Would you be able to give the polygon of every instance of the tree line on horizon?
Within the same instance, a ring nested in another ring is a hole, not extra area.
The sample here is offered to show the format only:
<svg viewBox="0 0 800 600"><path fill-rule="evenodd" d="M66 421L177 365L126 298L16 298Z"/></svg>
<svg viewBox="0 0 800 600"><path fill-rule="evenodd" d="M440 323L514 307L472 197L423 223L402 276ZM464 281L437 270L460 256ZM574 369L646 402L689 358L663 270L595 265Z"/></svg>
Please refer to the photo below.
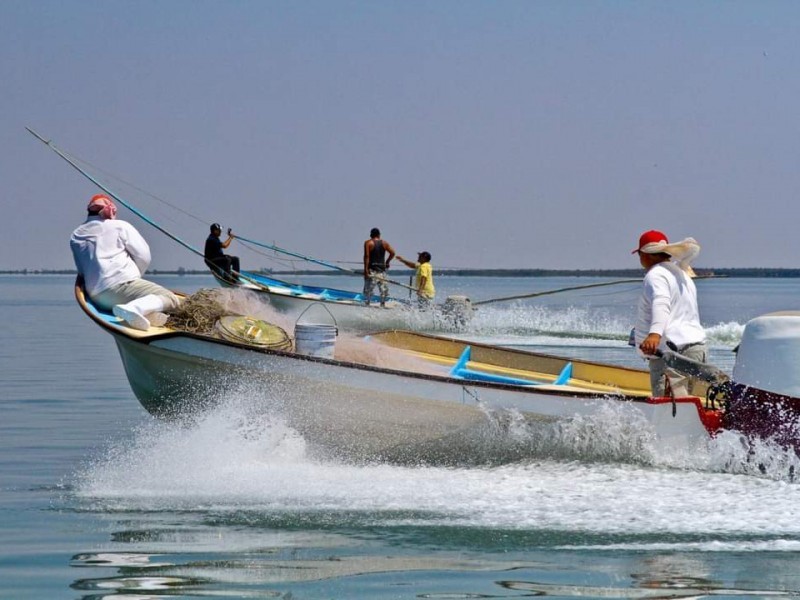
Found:
<svg viewBox="0 0 800 600"><path fill-rule="evenodd" d="M436 269L435 274L439 276L467 276L522 277L568 276L603 277L625 277L636 278L642 276L642 269ZM785 278L800 277L800 268L773 268L754 267L750 268L716 268L694 269L699 277L742 277L765 278ZM77 275L76 269L32 269L24 268L13 270L0 270L0 274L9 275ZM339 271L306 270L283 270L261 269L252 271L268 275L343 275ZM205 269L186 269L181 267L176 270L151 269L146 273L154 275L162 274L179 275L200 275L210 273ZM412 270L398 269L391 272L411 274Z"/></svg>

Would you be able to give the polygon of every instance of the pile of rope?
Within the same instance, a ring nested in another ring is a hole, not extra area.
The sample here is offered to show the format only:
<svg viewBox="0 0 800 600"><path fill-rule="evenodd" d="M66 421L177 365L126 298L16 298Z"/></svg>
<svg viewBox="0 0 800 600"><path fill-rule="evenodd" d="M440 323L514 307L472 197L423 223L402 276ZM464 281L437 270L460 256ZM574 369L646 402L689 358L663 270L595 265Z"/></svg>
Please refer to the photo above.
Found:
<svg viewBox="0 0 800 600"><path fill-rule="evenodd" d="M166 326L178 330L202 334L212 334L215 329L215 323L223 316L228 314L222 302L221 289L201 289L183 300L180 306L169 314Z"/></svg>
<svg viewBox="0 0 800 600"><path fill-rule="evenodd" d="M222 338L233 342L284 351L292 351L293 342L286 332L278 326L253 317L248 317L237 314L228 308L230 291L220 289L202 289L183 300L179 308L168 316L167 326L176 330Z"/></svg>

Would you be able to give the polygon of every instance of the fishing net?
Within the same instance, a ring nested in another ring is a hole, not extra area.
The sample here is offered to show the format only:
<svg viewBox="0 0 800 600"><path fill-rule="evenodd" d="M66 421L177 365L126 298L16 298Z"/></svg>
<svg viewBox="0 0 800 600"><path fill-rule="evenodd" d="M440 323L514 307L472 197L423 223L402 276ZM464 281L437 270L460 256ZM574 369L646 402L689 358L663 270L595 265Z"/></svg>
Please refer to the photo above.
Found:
<svg viewBox="0 0 800 600"><path fill-rule="evenodd" d="M218 289L202 289L183 300L180 306L169 315L166 326L177 330L223 338L230 341L289 352L292 348L292 340L283 328L254 317L241 315L233 307L239 299L226 290Z"/></svg>
<svg viewBox="0 0 800 600"><path fill-rule="evenodd" d="M166 326L174 329L201 334L213 334L216 321L227 314L225 303L219 290L213 289L201 289L183 300L180 306L169 314Z"/></svg>

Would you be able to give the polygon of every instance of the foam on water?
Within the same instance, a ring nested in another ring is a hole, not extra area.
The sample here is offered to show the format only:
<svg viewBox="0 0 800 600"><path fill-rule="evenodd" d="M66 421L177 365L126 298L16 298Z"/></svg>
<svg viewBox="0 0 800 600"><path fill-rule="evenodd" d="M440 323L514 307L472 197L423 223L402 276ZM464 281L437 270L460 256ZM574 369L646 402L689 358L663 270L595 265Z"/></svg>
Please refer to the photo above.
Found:
<svg viewBox="0 0 800 600"><path fill-rule="evenodd" d="M246 390L239 390L222 406L183 424L148 420L127 439L111 445L76 475L74 490L80 502L102 512L127 511L209 513L227 515L257 515L253 519L289 519L360 526L489 529L526 533L565 532L575 541L562 547L581 548L577 540L589 537L591 549L678 549L708 551L798 551L800 487L792 484L792 469L798 470L797 457L767 443L747 444L736 434L726 433L695 448L662 448L641 415L624 404L611 405L594 418L574 418L555 424L527 424L514 412L487 413L488 438L475 441L496 458L454 468L382 464L356 465L320 459L301 436L277 419L260 416ZM460 338L512 346L553 346L583 354L591 346L593 360L604 347L634 357L626 345L631 315L578 307L516 306L481 308ZM738 343L744 326L731 321L706 328L711 346L727 351ZM245 311L274 322L280 319L242 295ZM358 351L356 341L343 336L339 342ZM261 543L239 532L241 545ZM647 536L677 537L655 542Z"/></svg>
<svg viewBox="0 0 800 600"><path fill-rule="evenodd" d="M734 348L741 340L744 329L744 325L736 322L728 322L726 323L720 323L711 326L705 325L705 330L709 345L713 345L725 347Z"/></svg>
<svg viewBox="0 0 800 600"><path fill-rule="evenodd" d="M148 421L128 440L114 444L76 475L75 493L82 502L103 511L199 511L321 515L341 514L361 525L495 528L520 531L562 531L632 536L656 534L732 536L735 548L797 550L797 542L787 542L783 549L778 539L800 535L800 487L787 482L788 457L776 461L774 448L747 449L738 438L729 433L701 448L659 455L644 424L622 419L614 410L594 421L575 419L539 438L525 439L532 432L509 427L506 434L514 445L526 440L529 456L514 462L471 468L405 467L385 464L353 465L308 459L304 440L277 420L255 418L235 402L203 415L190 425Z"/></svg>
<svg viewBox="0 0 800 600"><path fill-rule="evenodd" d="M624 318L617 317L605 311L573 306L562 308L554 308L543 306L533 306L520 304L502 308L494 307L481 307L474 315L465 333L486 336L503 336L517 338L529 338L533 336L548 335L560 338L569 337L584 339L627 340L630 322Z"/></svg>
<svg viewBox="0 0 800 600"><path fill-rule="evenodd" d="M505 307L480 307L465 330L458 333L460 337L479 339L486 343L519 346L558 346L569 345L593 347L613 346L612 347L626 346L634 314L622 314L589 306L554 307L518 304ZM740 340L745 325L734 322L728 322L705 326L709 346L721 348L733 348Z"/></svg>

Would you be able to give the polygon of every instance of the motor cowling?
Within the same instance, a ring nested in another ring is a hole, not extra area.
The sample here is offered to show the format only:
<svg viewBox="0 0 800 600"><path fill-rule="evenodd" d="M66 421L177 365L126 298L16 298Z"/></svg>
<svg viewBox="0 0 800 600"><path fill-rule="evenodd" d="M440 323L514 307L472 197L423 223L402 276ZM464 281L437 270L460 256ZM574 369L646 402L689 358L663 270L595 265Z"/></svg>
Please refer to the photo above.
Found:
<svg viewBox="0 0 800 600"><path fill-rule="evenodd" d="M727 389L727 405L723 420L723 428L739 431L748 437L774 441L784 448L792 448L800 455L800 311L770 313L747 322L738 350L732 376L733 381Z"/></svg>
<svg viewBox="0 0 800 600"><path fill-rule="evenodd" d="M787 311L767 314L753 319L746 324L737 352L732 378L736 383L754 387L766 391L787 396L800 397L800 311Z"/></svg>

